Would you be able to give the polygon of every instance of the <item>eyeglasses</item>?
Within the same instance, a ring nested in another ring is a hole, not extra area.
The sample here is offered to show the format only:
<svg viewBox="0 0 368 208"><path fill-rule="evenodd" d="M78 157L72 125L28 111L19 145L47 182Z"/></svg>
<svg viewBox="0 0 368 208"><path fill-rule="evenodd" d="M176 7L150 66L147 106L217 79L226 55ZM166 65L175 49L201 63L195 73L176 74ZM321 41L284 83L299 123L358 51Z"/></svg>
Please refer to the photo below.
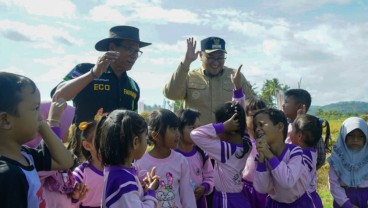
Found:
<svg viewBox="0 0 368 208"><path fill-rule="evenodd" d="M135 56L139 57L144 53L141 51L128 46L122 45L118 45L116 46L121 47L123 48L127 51L130 56L134 55Z"/></svg>
<svg viewBox="0 0 368 208"><path fill-rule="evenodd" d="M209 56L206 56L207 61L212 63L216 61L221 62L225 60L227 58L225 57L219 57L217 58Z"/></svg>

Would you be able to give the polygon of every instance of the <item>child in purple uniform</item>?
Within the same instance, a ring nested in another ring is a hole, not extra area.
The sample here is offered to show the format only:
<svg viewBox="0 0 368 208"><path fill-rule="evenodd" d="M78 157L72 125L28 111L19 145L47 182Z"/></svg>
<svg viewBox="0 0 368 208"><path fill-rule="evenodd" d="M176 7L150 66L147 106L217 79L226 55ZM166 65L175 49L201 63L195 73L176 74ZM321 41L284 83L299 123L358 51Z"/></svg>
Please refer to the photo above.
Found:
<svg viewBox="0 0 368 208"><path fill-rule="evenodd" d="M317 163L317 155L316 146L322 135L322 125L320 121L317 117L310 115L306 114L302 114L298 115L292 124L292 130L290 133L290 138L293 144L297 145L303 149L303 159L304 165L308 168L310 175L311 179L310 184L308 188L308 192L311 196L313 200L315 208L324 208L320 197L316 191L317 169L316 165Z"/></svg>
<svg viewBox="0 0 368 208"><path fill-rule="evenodd" d="M193 109L183 109L178 114L180 121L179 131L181 135L179 142L178 149L175 150L185 156L188 162L190 170L190 176L195 195L197 202L197 208L206 208L207 204L205 195L210 194L213 190L214 183L213 172L213 167L210 160L208 156L204 151L194 144L190 137L190 132L194 129L200 126L200 112Z"/></svg>
<svg viewBox="0 0 368 208"><path fill-rule="evenodd" d="M256 166L255 159L257 154L256 146L256 142L254 138L253 117L259 110L266 108L266 104L263 100L256 98L251 98L246 100L246 123L249 136L252 144L252 148L250 153L248 157L244 168L242 173L242 177L244 185L243 191L249 201L252 208L264 208L267 194L259 193L254 189L253 182L253 176Z"/></svg>
<svg viewBox="0 0 368 208"><path fill-rule="evenodd" d="M308 170L303 164L303 152L301 148L293 144L285 144L285 140L287 133L287 121L283 112L275 109L265 109L256 113L254 117L254 122L256 145L258 153L256 170L254 174L254 186L257 191L261 193L268 193L266 201L266 207L275 208L309 208L313 207L313 203L307 191L310 181L310 176Z"/></svg>
<svg viewBox="0 0 368 208"><path fill-rule="evenodd" d="M90 122L81 122L78 127L79 137L72 140L77 141L81 144L78 145L82 153L84 158L87 158L84 162L74 169L73 175L77 183L83 183L88 189L88 191L82 199L73 202L83 208L84 207L94 208L101 207L101 202L103 186L104 183L103 168L101 161L101 157L98 156L94 143L96 128L97 124L95 120Z"/></svg>
<svg viewBox="0 0 368 208"><path fill-rule="evenodd" d="M147 147L147 143L146 139L147 133L147 125L143 118L138 114L132 111L126 110L115 110L107 116L103 116L98 123L97 128L95 142L95 146L101 156L102 164L105 166L104 171L104 184L102 202L102 208L109 207L113 208L124 207L128 208L147 207L155 207L157 203L154 190L158 187L158 178L155 174L155 168L152 169L143 180L144 184L140 182L136 169L132 165L132 161L140 159L145 152Z"/></svg>
<svg viewBox="0 0 368 208"><path fill-rule="evenodd" d="M334 199L334 208L342 207L345 208L358 208L367 207L368 203L368 181L367 177L368 173L368 146L367 142L368 132L368 128L367 124L363 119L356 117L350 117L344 121L340 129L337 141L334 147L331 156L327 159L330 165L329 178L330 191Z"/></svg>
<svg viewBox="0 0 368 208"><path fill-rule="evenodd" d="M214 178L215 188L213 202L213 207L217 208L236 207L250 207L248 200L242 192L243 187L242 178L242 171L248 155L251 148L251 144L245 132L246 125L244 109L239 103L234 104L230 102L221 106L215 113L217 124L210 124L202 126L192 130L191 135L193 142L206 152L209 156L215 160L214 173Z"/></svg>

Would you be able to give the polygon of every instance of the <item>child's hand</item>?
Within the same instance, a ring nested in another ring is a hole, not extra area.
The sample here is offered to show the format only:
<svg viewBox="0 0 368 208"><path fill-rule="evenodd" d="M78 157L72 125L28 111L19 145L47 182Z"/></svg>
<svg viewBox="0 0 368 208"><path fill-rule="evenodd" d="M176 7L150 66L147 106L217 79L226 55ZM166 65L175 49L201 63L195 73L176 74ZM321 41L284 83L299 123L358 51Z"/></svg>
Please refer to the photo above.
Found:
<svg viewBox="0 0 368 208"><path fill-rule="evenodd" d="M205 192L205 187L202 185L198 185L200 186L196 186L194 192L196 200L197 200L201 197L202 197Z"/></svg>
<svg viewBox="0 0 368 208"><path fill-rule="evenodd" d="M234 86L235 90L240 89L242 86L241 73L240 71L243 65L241 64L238 69L235 73L231 74L231 80Z"/></svg>
<svg viewBox="0 0 368 208"><path fill-rule="evenodd" d="M258 152L258 153L263 154L264 157L268 159L272 158L274 156L272 152L271 153L270 148L265 139L258 139L256 142L256 148Z"/></svg>
<svg viewBox="0 0 368 208"><path fill-rule="evenodd" d="M62 98L53 97L53 101L51 103L49 112L48 119L47 119L51 127L52 126L59 126L60 124L60 120L62 116L64 110L67 106L67 105L66 101Z"/></svg>
<svg viewBox="0 0 368 208"><path fill-rule="evenodd" d="M223 123L224 128L225 132L231 132L239 129L239 124L237 118L236 120L237 113L235 113L232 117Z"/></svg>
<svg viewBox="0 0 368 208"><path fill-rule="evenodd" d="M82 183L76 183L75 188L74 186L74 191L71 193L71 197L76 200L77 200L81 201L80 200L84 199L84 196L85 198L87 191L88 193L88 189L86 185Z"/></svg>
<svg viewBox="0 0 368 208"><path fill-rule="evenodd" d="M156 190L158 188L159 182L160 177L156 175L156 167L153 167L150 173L148 172L147 171L147 175L143 180L145 184L144 189L144 191L147 191L149 189Z"/></svg>
<svg viewBox="0 0 368 208"><path fill-rule="evenodd" d="M303 103L302 107L297 110L297 116L298 116L306 114L306 107Z"/></svg>

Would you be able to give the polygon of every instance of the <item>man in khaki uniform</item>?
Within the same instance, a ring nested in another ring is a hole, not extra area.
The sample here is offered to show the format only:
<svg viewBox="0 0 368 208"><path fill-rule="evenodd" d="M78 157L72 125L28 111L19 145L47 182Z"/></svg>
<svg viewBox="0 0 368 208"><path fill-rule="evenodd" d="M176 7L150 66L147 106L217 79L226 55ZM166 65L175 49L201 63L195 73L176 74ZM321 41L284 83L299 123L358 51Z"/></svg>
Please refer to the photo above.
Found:
<svg viewBox="0 0 368 208"><path fill-rule="evenodd" d="M215 119L214 112L218 106L232 99L233 89L233 85L231 81L231 75L237 71L235 70L224 66L226 57L225 42L222 38L216 37L209 37L201 41L201 51L195 51L196 47L196 42L191 38L187 39L187 49L184 61L180 63L179 67L177 69L173 74L170 80L165 86L163 93L166 98L173 100L184 100L184 108L190 108L197 109L201 114L201 124L215 123ZM242 88L247 98L255 96L250 84L242 74ZM190 70L190 64L197 59L198 55L200 58L203 65L199 68Z"/></svg>

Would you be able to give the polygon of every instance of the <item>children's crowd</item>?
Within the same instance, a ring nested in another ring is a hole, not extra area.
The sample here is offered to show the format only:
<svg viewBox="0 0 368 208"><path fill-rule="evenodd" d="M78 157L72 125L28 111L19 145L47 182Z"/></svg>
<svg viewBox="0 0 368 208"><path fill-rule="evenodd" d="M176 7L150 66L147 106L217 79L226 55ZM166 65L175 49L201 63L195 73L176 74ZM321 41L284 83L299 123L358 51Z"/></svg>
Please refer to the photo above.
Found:
<svg viewBox="0 0 368 208"><path fill-rule="evenodd" d="M235 208L239 207L252 208L319 208L324 207L321 198L317 192L317 171L325 162L331 140L328 121L318 118L307 113L312 101L311 95L305 89L290 89L285 94L285 103L282 111L267 107L266 102L251 95L248 99L242 87L243 80L240 66L231 76L233 96L216 108L212 115L204 115L196 109L188 108L175 113L166 109L154 110L145 118L132 110L116 109L104 114L104 109L99 109L93 119L79 122L78 125L71 125L74 117L75 109L67 104L62 93L55 93L51 102L41 102L39 89L31 79L21 75L0 71L0 207L37 207L66 208L117 207L202 208ZM358 208L368 207L368 149L367 145L368 125L362 118L350 117L343 122L335 145L330 156L327 160L330 166L328 177L330 190L334 200L333 207ZM201 116L215 117L215 122L201 124ZM322 138L323 126L327 128L325 138ZM95 76L92 68L91 75Z"/></svg>

